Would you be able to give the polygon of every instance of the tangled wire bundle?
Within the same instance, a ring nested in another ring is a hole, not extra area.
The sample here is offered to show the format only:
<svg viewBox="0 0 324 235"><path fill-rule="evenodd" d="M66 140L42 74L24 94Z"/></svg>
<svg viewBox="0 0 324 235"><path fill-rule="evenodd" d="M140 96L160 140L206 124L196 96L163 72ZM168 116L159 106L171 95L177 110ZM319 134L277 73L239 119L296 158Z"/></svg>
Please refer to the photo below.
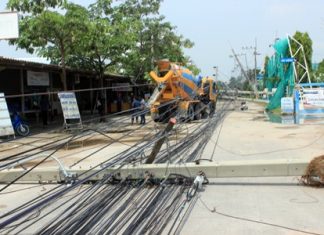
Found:
<svg viewBox="0 0 324 235"><path fill-rule="evenodd" d="M313 159L309 164L304 175L301 178L301 182L305 185L319 187L323 187L324 185L324 155L323 155Z"/></svg>

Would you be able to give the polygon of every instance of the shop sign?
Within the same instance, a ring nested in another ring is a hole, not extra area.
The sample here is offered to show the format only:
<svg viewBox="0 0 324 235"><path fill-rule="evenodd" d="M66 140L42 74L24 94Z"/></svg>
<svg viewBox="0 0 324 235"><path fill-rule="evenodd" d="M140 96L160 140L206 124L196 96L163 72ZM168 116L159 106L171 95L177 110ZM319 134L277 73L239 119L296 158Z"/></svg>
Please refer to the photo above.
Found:
<svg viewBox="0 0 324 235"><path fill-rule="evenodd" d="M49 86L49 73L47 72L43 72L27 71L27 85L30 86Z"/></svg>
<svg viewBox="0 0 324 235"><path fill-rule="evenodd" d="M113 89L111 90L116 91L124 91L129 92L127 91L132 91L132 88L129 83L113 83L112 85Z"/></svg>

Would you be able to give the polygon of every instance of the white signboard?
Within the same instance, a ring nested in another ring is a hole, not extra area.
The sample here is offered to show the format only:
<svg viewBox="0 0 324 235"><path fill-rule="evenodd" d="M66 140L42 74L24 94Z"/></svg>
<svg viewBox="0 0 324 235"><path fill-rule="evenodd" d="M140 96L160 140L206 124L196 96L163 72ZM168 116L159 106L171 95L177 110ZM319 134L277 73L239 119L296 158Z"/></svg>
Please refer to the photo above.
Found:
<svg viewBox="0 0 324 235"><path fill-rule="evenodd" d="M60 100L64 118L65 120L68 119L80 119L80 115L76 98L74 92L61 92L57 94Z"/></svg>
<svg viewBox="0 0 324 235"><path fill-rule="evenodd" d="M281 98L281 112L286 114L290 114L294 113L294 102L292 97L285 97Z"/></svg>
<svg viewBox="0 0 324 235"><path fill-rule="evenodd" d="M4 93L0 93L0 136L14 135L14 131L13 129L11 120L6 101L4 97Z"/></svg>
<svg viewBox="0 0 324 235"><path fill-rule="evenodd" d="M113 83L112 86L116 88L113 88L113 91L132 91L132 86L131 88L129 83Z"/></svg>
<svg viewBox="0 0 324 235"><path fill-rule="evenodd" d="M30 86L49 86L49 73L47 72L43 72L27 71L27 85Z"/></svg>
<svg viewBox="0 0 324 235"><path fill-rule="evenodd" d="M317 89L303 89L303 97L302 95L303 104L307 106L312 106L319 107L323 108L324 106L324 90L321 88Z"/></svg>
<svg viewBox="0 0 324 235"><path fill-rule="evenodd" d="M293 115L283 115L281 118L281 122L282 124L286 124L290 125L291 124L295 124L295 120Z"/></svg>
<svg viewBox="0 0 324 235"><path fill-rule="evenodd" d="M0 12L0 40L3 39L14 39L19 37L18 17L18 13L16 12Z"/></svg>

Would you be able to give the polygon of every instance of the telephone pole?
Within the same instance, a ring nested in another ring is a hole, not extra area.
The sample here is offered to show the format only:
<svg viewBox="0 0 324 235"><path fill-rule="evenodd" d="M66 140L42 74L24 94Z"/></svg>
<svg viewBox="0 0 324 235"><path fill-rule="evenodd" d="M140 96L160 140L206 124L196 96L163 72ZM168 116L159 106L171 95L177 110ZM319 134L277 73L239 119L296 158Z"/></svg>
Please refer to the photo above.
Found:
<svg viewBox="0 0 324 235"><path fill-rule="evenodd" d="M238 53L237 55L232 47L231 49L233 54L233 56L239 66L241 70L241 72L245 78L249 81L250 81L250 79L247 74L243 67L243 66L238 57Z"/></svg>
<svg viewBox="0 0 324 235"><path fill-rule="evenodd" d="M257 84L257 56L261 54L257 52L257 40L255 37L255 44L253 48L253 46L247 47L249 46L242 47L243 50L249 50L249 49L253 50L254 62L254 78L250 78L251 82L251 84L255 93L257 99L258 95Z"/></svg>

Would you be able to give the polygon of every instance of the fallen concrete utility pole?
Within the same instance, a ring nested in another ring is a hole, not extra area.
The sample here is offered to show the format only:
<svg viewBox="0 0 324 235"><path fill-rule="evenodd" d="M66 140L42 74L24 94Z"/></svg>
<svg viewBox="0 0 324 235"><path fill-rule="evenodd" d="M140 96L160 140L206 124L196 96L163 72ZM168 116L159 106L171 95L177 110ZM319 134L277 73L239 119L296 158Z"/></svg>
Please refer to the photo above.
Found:
<svg viewBox="0 0 324 235"><path fill-rule="evenodd" d="M208 178L246 177L265 177L288 176L302 176L305 172L309 162L304 160L281 160L262 160L234 161L212 162L201 162L200 164L192 163L170 164L165 163L161 164L129 165L121 167L117 166L104 170L90 178L91 181L101 180L106 174L118 174L119 177L124 178L129 176L134 179L143 178L147 173L151 173L156 178L163 178L172 173L186 175L184 176L194 177L201 171L205 173ZM33 183L41 182L45 183L64 182L72 179L66 179L64 175L58 168L50 168L37 168L20 179L18 182L29 182ZM9 170L0 171L0 183L8 183L24 173L24 169L13 169ZM81 178L87 177L101 169L99 168L90 169L88 168L70 168L67 173L75 176L74 179L77 179L79 175L86 172Z"/></svg>
<svg viewBox="0 0 324 235"><path fill-rule="evenodd" d="M156 156L159 152L164 142L167 137L167 135L166 134L170 132L173 128L173 127L176 123L176 119L171 117L165 129L161 134L163 137L156 142L153 148L151 153L146 162L146 164L152 164L154 161Z"/></svg>

